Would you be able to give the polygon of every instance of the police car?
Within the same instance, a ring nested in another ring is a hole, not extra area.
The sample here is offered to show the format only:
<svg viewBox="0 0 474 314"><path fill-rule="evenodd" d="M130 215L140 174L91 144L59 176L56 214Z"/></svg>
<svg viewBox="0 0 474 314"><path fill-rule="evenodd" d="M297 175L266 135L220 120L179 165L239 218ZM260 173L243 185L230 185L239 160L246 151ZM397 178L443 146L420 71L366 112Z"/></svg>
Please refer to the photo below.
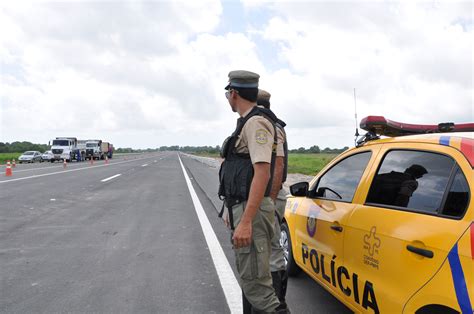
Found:
<svg viewBox="0 0 474 314"><path fill-rule="evenodd" d="M382 313L473 313L474 291L474 123L456 125L448 123L433 126L404 124L376 116L370 116L362 120L361 127L369 132L355 148L350 149L338 156L319 173L310 183L302 182L291 186L282 227L282 240L286 252L288 273L293 276L302 270L355 312Z"/></svg>

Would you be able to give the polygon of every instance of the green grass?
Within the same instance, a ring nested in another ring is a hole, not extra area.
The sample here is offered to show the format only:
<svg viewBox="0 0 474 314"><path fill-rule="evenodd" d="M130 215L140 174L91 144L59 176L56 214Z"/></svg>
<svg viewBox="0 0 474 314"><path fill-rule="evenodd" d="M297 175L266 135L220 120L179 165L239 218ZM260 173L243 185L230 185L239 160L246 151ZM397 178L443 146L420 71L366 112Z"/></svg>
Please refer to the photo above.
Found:
<svg viewBox="0 0 474 314"><path fill-rule="evenodd" d="M13 159L15 159L18 164L18 157L23 153L0 153L0 164L6 164L7 160L10 160L12 162Z"/></svg>
<svg viewBox="0 0 474 314"><path fill-rule="evenodd" d="M288 157L288 173L298 173L308 175L314 175L318 173L324 166L337 156L337 154L306 154L290 153Z"/></svg>
<svg viewBox="0 0 474 314"><path fill-rule="evenodd" d="M323 154L325 153L317 154L308 154L290 153L288 163L288 173L298 173L308 175L314 175L318 173L324 166L337 156L337 154ZM219 158L219 154L217 153L214 154L210 153L194 153L194 155L205 157Z"/></svg>

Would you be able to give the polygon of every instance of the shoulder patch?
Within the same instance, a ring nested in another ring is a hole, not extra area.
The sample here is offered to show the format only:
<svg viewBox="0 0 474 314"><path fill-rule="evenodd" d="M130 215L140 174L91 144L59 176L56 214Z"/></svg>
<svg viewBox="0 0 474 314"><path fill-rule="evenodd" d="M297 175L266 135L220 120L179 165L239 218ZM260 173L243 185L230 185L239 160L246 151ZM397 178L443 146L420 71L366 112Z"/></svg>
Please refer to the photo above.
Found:
<svg viewBox="0 0 474 314"><path fill-rule="evenodd" d="M255 139L258 144L266 144L268 141L268 132L264 129L258 129L255 134Z"/></svg>

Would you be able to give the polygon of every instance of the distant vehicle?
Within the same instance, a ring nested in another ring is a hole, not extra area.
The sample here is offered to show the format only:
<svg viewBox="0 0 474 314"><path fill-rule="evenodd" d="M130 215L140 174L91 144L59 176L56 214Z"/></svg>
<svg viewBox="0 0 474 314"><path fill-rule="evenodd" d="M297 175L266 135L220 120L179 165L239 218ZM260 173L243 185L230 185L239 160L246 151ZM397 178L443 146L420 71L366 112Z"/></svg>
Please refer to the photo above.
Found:
<svg viewBox="0 0 474 314"><path fill-rule="evenodd" d="M58 137L52 141L51 151L54 155L54 158L50 159L51 162L65 160L69 162L76 158L77 144L77 138L69 137Z"/></svg>
<svg viewBox="0 0 474 314"><path fill-rule="evenodd" d="M87 140L77 140L76 156L77 158L77 153L79 150L81 158L80 162L81 161L85 160L86 152L86 146Z"/></svg>
<svg viewBox="0 0 474 314"><path fill-rule="evenodd" d="M111 159L113 155L113 145L110 143L106 142L102 142L101 147L102 154L102 158L100 159L105 159L105 157L106 155L108 159Z"/></svg>
<svg viewBox="0 0 474 314"><path fill-rule="evenodd" d="M52 151L48 150L43 153L41 157L42 161L49 161L54 158L54 153L53 155Z"/></svg>
<svg viewBox="0 0 474 314"><path fill-rule="evenodd" d="M102 160L106 158L106 157L110 159L113 155L113 146L111 143L105 142L101 140L87 140L86 143L85 158L90 160L91 159L95 159L99 160L100 159Z"/></svg>
<svg viewBox="0 0 474 314"><path fill-rule="evenodd" d="M90 160L91 159L102 159L102 154L101 147L102 141L100 140L87 140L86 143L86 151L85 158Z"/></svg>
<svg viewBox="0 0 474 314"><path fill-rule="evenodd" d="M39 161L37 162L42 162L42 154L38 151L25 151L18 159L19 163L33 163Z"/></svg>

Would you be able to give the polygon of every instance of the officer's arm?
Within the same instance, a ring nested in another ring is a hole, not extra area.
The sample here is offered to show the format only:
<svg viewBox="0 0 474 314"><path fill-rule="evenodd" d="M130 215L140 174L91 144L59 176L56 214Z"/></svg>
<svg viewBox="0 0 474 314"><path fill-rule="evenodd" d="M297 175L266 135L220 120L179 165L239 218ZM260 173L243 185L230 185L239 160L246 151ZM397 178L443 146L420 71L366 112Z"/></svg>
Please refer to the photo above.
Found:
<svg viewBox="0 0 474 314"><path fill-rule="evenodd" d="M267 185L270 178L270 163L258 162L253 165L254 173L250 189L248 201L240 222L235 230L233 237L233 243L235 248L245 247L251 245L252 229L252 222L260 206L262 200L264 196Z"/></svg>
<svg viewBox="0 0 474 314"><path fill-rule="evenodd" d="M283 173L284 165L284 157L277 156L275 159L275 164L273 176L271 192L270 191L270 196L273 200L277 200L276 199L280 190L282 186Z"/></svg>

